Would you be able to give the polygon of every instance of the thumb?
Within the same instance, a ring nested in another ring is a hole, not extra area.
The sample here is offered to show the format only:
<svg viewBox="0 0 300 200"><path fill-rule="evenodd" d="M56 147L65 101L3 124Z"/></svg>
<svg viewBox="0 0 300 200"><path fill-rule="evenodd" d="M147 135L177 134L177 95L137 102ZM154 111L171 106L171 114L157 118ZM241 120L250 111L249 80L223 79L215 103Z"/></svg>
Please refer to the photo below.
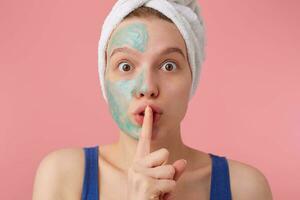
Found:
<svg viewBox="0 0 300 200"><path fill-rule="evenodd" d="M175 169L175 174L173 178L176 182L178 180L183 173L186 168L186 160L183 159L175 161L173 164L172 164ZM168 200L172 198L172 193L166 193L165 195L164 193L163 200Z"/></svg>
<svg viewBox="0 0 300 200"><path fill-rule="evenodd" d="M172 164L175 169L175 173L173 178L176 182L178 180L183 173L186 168L186 166L187 164L185 159L181 159L176 161Z"/></svg>

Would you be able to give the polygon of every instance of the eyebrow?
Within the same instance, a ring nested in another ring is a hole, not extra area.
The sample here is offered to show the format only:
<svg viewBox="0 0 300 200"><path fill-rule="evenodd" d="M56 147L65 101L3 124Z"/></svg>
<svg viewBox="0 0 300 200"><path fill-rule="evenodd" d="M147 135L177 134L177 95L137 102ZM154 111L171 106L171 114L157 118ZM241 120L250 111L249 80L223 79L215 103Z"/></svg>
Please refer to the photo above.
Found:
<svg viewBox="0 0 300 200"><path fill-rule="evenodd" d="M183 52L180 48L174 47L170 47L165 49L159 54L162 54L163 55L171 53L176 52L182 55L182 56L185 60L185 56ZM121 48L117 48L113 50L110 56L111 57L115 54L119 52L130 53L135 54L136 52L134 50L127 47L119 47Z"/></svg>

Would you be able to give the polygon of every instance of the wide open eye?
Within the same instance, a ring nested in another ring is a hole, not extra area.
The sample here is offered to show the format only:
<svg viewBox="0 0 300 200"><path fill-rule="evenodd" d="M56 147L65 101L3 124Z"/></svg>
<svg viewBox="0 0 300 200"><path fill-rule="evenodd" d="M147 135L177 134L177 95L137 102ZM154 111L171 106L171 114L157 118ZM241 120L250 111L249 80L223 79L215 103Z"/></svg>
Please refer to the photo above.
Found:
<svg viewBox="0 0 300 200"><path fill-rule="evenodd" d="M167 69L164 71L172 71L174 68L177 69L176 63L175 62L167 61L169 62L165 62L162 67L163 68Z"/></svg>
<svg viewBox="0 0 300 200"><path fill-rule="evenodd" d="M130 71L131 65L130 65L126 62L122 62L118 64L118 67L120 71L126 72Z"/></svg>

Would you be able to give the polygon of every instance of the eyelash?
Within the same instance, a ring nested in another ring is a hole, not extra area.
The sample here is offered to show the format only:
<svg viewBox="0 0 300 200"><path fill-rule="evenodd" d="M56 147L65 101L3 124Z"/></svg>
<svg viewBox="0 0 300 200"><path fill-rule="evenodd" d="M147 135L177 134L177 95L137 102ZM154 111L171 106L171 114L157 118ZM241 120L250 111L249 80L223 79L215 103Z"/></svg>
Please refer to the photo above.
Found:
<svg viewBox="0 0 300 200"><path fill-rule="evenodd" d="M175 64L176 68L175 66L175 70L172 70L174 71L178 69L179 68L177 62L172 60L166 60L166 62L165 60L160 68L163 68L161 67L165 66L166 63L171 63ZM121 68L119 68L120 64L125 63L129 64L132 68L132 65L126 60L120 60L122 61L118 62L117 67L119 69ZM129 71L125 71L121 70L120 71L124 72L128 72ZM170 72L171 72L171 71L167 71Z"/></svg>

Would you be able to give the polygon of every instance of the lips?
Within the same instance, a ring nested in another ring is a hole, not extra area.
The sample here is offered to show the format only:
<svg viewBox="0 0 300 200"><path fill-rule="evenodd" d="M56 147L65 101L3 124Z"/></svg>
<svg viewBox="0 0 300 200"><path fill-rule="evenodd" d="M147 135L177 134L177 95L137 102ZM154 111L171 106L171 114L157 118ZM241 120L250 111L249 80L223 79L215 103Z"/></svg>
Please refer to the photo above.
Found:
<svg viewBox="0 0 300 200"><path fill-rule="evenodd" d="M139 107L138 107L134 113L132 114L134 114L134 118L136 122L140 125L144 124L143 123L144 117L144 113L147 105L143 105ZM163 112L162 111L159 107L150 104L149 106L152 108L153 116L153 124L156 125L161 116Z"/></svg>
<svg viewBox="0 0 300 200"><path fill-rule="evenodd" d="M153 112L153 113L162 114L162 110L157 106L150 104L149 105L151 108ZM143 105L139 107L135 110L134 114L142 114L145 110L147 105Z"/></svg>
<svg viewBox="0 0 300 200"><path fill-rule="evenodd" d="M144 115L142 115L136 114L135 117L134 116L136 122L140 125L144 124L143 123L144 117ZM153 114L153 124L155 125L157 124L159 119L160 119L161 115L162 114L154 113Z"/></svg>

